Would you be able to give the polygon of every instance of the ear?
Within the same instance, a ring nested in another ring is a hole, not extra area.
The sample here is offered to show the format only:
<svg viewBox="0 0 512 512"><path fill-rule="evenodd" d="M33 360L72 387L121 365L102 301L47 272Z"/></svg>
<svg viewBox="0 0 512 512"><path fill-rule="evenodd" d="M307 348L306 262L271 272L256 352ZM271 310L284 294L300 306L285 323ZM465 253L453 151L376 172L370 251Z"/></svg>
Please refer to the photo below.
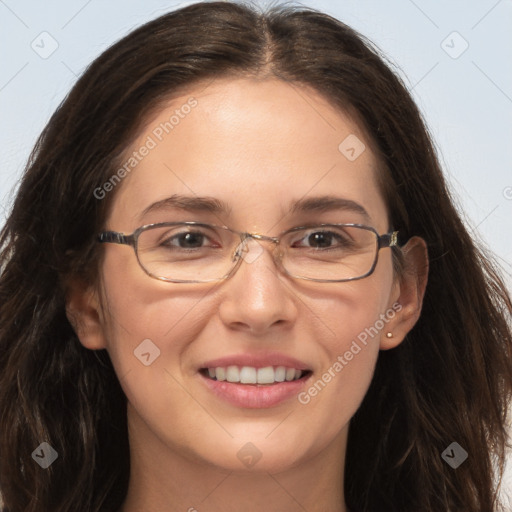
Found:
<svg viewBox="0 0 512 512"><path fill-rule="evenodd" d="M386 326L381 338L380 349L385 350L394 348L402 342L407 334L413 327L419 318L428 278L429 263L426 243L421 237L412 237L402 249L405 264L403 275L399 277L394 296L395 301L389 306L397 313ZM392 337L386 337L389 332Z"/></svg>
<svg viewBox="0 0 512 512"><path fill-rule="evenodd" d="M82 279L75 278L68 284L66 296L66 316L74 329L82 345L87 348L93 350L97 350L106 348L106 339L105 337L99 298L96 288L86 282Z"/></svg>

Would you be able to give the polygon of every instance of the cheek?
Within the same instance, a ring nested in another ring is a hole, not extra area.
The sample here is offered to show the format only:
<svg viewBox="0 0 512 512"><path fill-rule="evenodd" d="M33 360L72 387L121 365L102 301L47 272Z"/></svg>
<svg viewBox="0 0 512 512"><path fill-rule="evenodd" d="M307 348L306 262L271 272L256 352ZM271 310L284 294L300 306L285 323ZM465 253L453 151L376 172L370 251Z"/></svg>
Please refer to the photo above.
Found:
<svg viewBox="0 0 512 512"><path fill-rule="evenodd" d="M371 381L378 356L380 338L385 335L387 323L395 316L395 311L387 307L391 281L376 273L368 279L340 285L338 296L334 293L318 301L318 322L328 326L329 335L322 339L317 339L317 344L322 347L323 355L322 367L316 371L308 386L297 398L303 409L304 415L312 425L319 423L325 425L324 440L334 437L356 412L367 391Z"/></svg>
<svg viewBox="0 0 512 512"><path fill-rule="evenodd" d="M210 317L212 312L202 300L207 290L196 288L192 291L181 286L157 281L144 274L138 276L136 272L126 277L130 269L121 269L118 263L111 266L107 259L104 269L104 293L107 330L107 349L120 383L127 398L133 416L143 419L143 423L150 425L150 429L178 449L184 441L183 436L190 435L191 425L211 424L211 418L192 399L183 383L181 363L187 357L188 351ZM169 439L168 431L169 425L173 426L173 437ZM178 418L172 411L180 411Z"/></svg>
<svg viewBox="0 0 512 512"><path fill-rule="evenodd" d="M347 359L350 363L355 362L349 366L357 366L360 361L364 360L368 352L377 352L379 348L379 339L386 331L386 325L396 315L393 310L388 311L391 296L393 288L393 279L391 259L384 256L372 275L364 279L350 282L341 283L320 289L310 296L310 303L315 309L315 316L319 324L328 335L317 338L318 344L323 346L330 357L330 363L334 363L336 358L348 351L354 354L347 353Z"/></svg>
<svg viewBox="0 0 512 512"><path fill-rule="evenodd" d="M169 367L175 365L188 345L201 329L201 317L205 320L207 315L201 311L201 299L206 291L198 287L191 289L178 284L170 284L152 279L141 270L132 254L133 261L109 254L105 260L103 278L103 295L107 349L120 378L132 370L136 374L146 367Z"/></svg>

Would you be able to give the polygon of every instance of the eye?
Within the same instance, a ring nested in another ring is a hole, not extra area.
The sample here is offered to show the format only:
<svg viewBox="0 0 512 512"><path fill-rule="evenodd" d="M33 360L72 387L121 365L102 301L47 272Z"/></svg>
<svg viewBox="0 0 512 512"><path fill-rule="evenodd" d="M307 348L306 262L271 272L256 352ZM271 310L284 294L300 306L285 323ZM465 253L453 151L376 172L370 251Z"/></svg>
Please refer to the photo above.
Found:
<svg viewBox="0 0 512 512"><path fill-rule="evenodd" d="M162 240L160 245L170 247L184 249L195 249L203 247L205 243L212 242L209 237L205 234L199 231L189 231L185 232L179 233ZM213 242L212 244L214 247L219 245Z"/></svg>
<svg viewBox="0 0 512 512"><path fill-rule="evenodd" d="M314 249L339 249L351 247L352 242L349 236L340 230L335 231L333 230L313 229L301 234L302 236L299 241L294 243L292 246L297 248L297 244L301 243L301 245Z"/></svg>
<svg viewBox="0 0 512 512"><path fill-rule="evenodd" d="M307 241L309 245L313 247L317 247L321 248L330 247L335 239L333 233L323 231L325 232L316 232L311 234L307 236Z"/></svg>

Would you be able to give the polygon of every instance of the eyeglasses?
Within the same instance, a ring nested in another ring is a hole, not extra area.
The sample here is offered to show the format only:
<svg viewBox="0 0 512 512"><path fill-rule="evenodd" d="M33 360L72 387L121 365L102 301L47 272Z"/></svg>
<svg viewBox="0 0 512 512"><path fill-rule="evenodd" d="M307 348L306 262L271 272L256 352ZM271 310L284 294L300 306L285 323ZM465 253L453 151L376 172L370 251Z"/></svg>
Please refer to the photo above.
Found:
<svg viewBox="0 0 512 512"><path fill-rule="evenodd" d="M133 246L140 266L151 277L159 280L177 283L205 283L226 279L234 273L243 259L250 263L254 257L254 252L250 247L251 242L260 253L264 250L258 242L266 241L274 243L272 254L277 267L285 274L294 278L320 282L341 282L357 280L369 276L375 269L380 249L398 246L398 230L380 236L374 228L358 224L315 224L292 228L275 237L236 231L227 227L196 222L167 222L141 226L129 235L107 230L98 235L98 242L123 244Z"/></svg>

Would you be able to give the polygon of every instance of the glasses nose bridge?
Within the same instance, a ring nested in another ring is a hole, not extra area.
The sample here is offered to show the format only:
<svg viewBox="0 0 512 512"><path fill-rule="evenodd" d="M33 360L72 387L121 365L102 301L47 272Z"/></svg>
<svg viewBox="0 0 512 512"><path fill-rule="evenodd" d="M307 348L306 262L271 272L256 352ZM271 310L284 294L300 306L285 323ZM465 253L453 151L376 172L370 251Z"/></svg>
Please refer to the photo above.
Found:
<svg viewBox="0 0 512 512"><path fill-rule="evenodd" d="M278 246L280 242L280 237L273 237L257 233L239 232L238 233L240 236L241 240L236 249L233 255L232 261L237 261L236 268L243 258L240 257L244 251L243 247L244 248L248 242L252 239L262 242L271 242L273 246L270 252L272 257L276 263L279 258L275 250Z"/></svg>
<svg viewBox="0 0 512 512"><path fill-rule="evenodd" d="M276 260L276 249L279 245L280 241L280 237L274 237L261 234L257 233L244 233L243 243L247 243L247 240L253 239L262 242L271 242L273 245L270 252L272 257Z"/></svg>
<svg viewBox="0 0 512 512"><path fill-rule="evenodd" d="M278 245L280 241L280 237L273 237L256 233L244 233L244 240L251 238L256 240L272 242L276 247Z"/></svg>

